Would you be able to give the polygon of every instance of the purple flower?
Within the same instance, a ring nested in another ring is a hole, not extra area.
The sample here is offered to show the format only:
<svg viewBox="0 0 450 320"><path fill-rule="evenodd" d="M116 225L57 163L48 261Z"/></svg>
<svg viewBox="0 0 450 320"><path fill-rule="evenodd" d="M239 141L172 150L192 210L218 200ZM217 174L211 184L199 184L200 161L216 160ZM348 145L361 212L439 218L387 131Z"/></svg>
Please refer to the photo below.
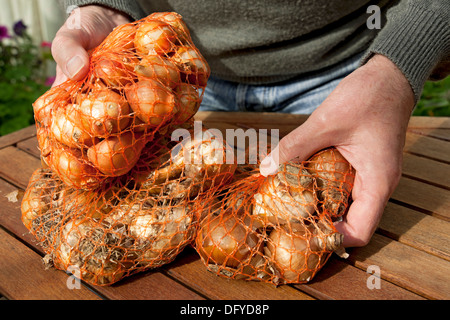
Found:
<svg viewBox="0 0 450 320"><path fill-rule="evenodd" d="M47 86L51 86L54 82L56 78L55 76L50 76L52 77L48 77L46 80L45 85Z"/></svg>
<svg viewBox="0 0 450 320"><path fill-rule="evenodd" d="M22 22L24 21L20 20L16 22L13 27L14 33L18 36L23 36L27 28L27 26Z"/></svg>
<svg viewBox="0 0 450 320"><path fill-rule="evenodd" d="M0 25L0 41L4 39L5 38L11 38L10 34L9 36L8 28L6 26Z"/></svg>

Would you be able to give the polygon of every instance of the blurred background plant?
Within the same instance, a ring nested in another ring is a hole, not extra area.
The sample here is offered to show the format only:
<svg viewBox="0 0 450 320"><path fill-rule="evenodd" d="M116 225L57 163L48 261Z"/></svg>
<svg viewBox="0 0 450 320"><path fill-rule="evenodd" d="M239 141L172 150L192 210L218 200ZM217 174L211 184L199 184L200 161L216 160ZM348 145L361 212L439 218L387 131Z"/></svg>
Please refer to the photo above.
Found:
<svg viewBox="0 0 450 320"><path fill-rule="evenodd" d="M450 117L450 76L440 81L434 82L430 81L426 82L423 90L421 98L418 103L414 111L413 115L418 116L441 116Z"/></svg>
<svg viewBox="0 0 450 320"><path fill-rule="evenodd" d="M27 27L22 20L18 20L10 31L6 26L0 25L0 135L4 135L18 130L34 123L34 118L32 108L32 103L52 85L54 78L48 71L47 63L53 60L51 53L51 43L42 41L40 45L36 45L27 30Z"/></svg>

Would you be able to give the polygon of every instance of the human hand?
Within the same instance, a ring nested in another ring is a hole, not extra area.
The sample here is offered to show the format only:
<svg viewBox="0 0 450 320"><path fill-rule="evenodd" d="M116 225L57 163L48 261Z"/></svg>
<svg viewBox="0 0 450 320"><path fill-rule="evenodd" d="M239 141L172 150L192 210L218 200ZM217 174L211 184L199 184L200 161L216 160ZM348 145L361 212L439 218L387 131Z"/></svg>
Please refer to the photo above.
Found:
<svg viewBox="0 0 450 320"><path fill-rule="evenodd" d="M376 54L364 65L343 79L335 89L327 98L311 115L306 122L283 138L275 149L261 162L260 171L265 176L275 173L279 164L297 158L301 161L306 160L317 151L327 147L335 146L354 168L356 173L352 195L353 201L344 220L335 224L339 232L344 234L344 247L364 246L369 242L377 227L389 198L398 184L401 174L403 150L408 122L415 103L413 92L407 80L394 63L384 56Z"/></svg>
<svg viewBox="0 0 450 320"><path fill-rule="evenodd" d="M87 73L89 69L89 56L87 51L98 46L116 26L130 22L130 18L126 15L115 10L100 6L94 5L79 7L80 23L80 29L74 28L68 24L69 18L58 31L52 43L52 54L57 64L55 81L52 86L57 86L69 78L75 80L81 80Z"/></svg>

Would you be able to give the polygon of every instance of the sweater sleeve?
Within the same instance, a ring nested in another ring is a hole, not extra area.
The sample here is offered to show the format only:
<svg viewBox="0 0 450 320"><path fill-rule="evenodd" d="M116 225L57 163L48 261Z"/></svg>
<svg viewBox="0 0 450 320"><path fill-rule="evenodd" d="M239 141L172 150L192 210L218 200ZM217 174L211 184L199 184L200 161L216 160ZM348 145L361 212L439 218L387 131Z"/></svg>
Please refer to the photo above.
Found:
<svg viewBox="0 0 450 320"><path fill-rule="evenodd" d="M146 16L144 12L141 7L136 0L60 0L60 1L68 14L74 9L72 8L88 5L100 5L114 9L122 12L130 16L133 20L138 20Z"/></svg>
<svg viewBox="0 0 450 320"><path fill-rule="evenodd" d="M373 54L380 54L385 56L395 63L409 81L417 102L420 98L425 81L445 78L450 72L450 0L404 0L389 9L386 16L386 22L363 57L362 64L368 61Z"/></svg>

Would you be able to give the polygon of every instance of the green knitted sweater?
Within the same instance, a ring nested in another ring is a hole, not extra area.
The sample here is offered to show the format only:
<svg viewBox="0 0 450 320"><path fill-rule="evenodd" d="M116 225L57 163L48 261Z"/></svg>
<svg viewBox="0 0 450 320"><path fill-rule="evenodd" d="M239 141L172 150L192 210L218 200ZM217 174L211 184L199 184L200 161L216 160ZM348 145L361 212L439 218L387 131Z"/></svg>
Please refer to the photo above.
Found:
<svg viewBox="0 0 450 320"><path fill-rule="evenodd" d="M174 11L182 15L190 30L194 42L208 61L214 75L226 80L254 84L274 83L327 68L359 53L364 53L362 65L375 53L380 53L391 59L400 69L409 81L418 101L426 79L440 79L450 74L450 0L409 0L393 1L343 0L339 1L325 0L267 0L263 1L249 0L223 0L217 1L189 0L63 0L64 6L98 4L122 11L135 20L157 11ZM378 21L375 11L369 5L377 5L381 13Z"/></svg>

